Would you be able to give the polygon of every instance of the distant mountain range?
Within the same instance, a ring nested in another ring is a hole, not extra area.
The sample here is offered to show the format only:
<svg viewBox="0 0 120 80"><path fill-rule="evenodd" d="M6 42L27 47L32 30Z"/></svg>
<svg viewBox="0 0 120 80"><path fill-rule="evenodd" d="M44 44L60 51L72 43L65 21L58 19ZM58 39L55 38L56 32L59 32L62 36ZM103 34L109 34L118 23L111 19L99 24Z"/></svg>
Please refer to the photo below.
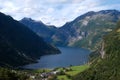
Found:
<svg viewBox="0 0 120 80"><path fill-rule="evenodd" d="M43 23L40 21L36 21L30 18L23 18L20 22L27 26L36 33L40 36L44 38L44 40L48 42L52 42L51 37L52 36L56 33L57 29L56 27L51 25L52 26L48 26Z"/></svg>
<svg viewBox="0 0 120 80"><path fill-rule="evenodd" d="M48 26L41 22L36 21L29 18L23 18L20 22L24 24L29 27L29 28L35 32L40 36L42 36L49 44L49 42L54 44L58 46L70 46L81 47L85 48L96 49L99 45L102 39L103 35L104 35L112 31L115 27L116 22L119 20L120 20L120 12L116 10L101 10L103 11L96 12L92 11L84 14L78 17L74 20L70 22L67 22L66 24L59 28L57 28L54 26Z"/></svg>
<svg viewBox="0 0 120 80"><path fill-rule="evenodd" d="M27 27L19 22L13 19L13 18L2 13L0 13L0 66L10 66L8 67L15 66L13 67L18 66L26 64L33 62L36 62L36 59L40 58L40 56L48 54L52 54L59 53L61 52L55 47L47 43L40 37L35 33Z"/></svg>

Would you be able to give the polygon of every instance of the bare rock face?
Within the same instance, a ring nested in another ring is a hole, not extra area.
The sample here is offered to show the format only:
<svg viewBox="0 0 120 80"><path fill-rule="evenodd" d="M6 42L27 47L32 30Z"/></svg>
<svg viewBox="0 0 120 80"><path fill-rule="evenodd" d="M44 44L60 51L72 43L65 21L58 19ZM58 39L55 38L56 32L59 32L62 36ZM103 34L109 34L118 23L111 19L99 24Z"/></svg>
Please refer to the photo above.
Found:
<svg viewBox="0 0 120 80"><path fill-rule="evenodd" d="M101 46L100 55L101 53L101 58L103 59L105 55L105 52L104 47L105 49L104 44L105 46L104 41Z"/></svg>

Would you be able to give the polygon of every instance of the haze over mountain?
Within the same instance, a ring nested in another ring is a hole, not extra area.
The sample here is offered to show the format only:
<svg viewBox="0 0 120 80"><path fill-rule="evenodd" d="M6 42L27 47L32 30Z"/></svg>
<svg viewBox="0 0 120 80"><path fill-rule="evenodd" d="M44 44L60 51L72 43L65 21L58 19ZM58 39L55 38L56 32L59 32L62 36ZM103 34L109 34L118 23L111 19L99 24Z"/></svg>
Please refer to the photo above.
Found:
<svg viewBox="0 0 120 80"><path fill-rule="evenodd" d="M103 36L104 35L112 31L115 27L116 22L120 19L120 12L116 10L102 10L97 12L91 11L82 15L78 17L74 20L70 22L67 22L66 24L59 28L51 27L46 25L41 22L37 22L33 20L25 18L20 21L22 23L29 27L29 28L35 32L40 36L41 36L49 42L51 42L56 45L61 46L72 46L79 47L90 48L92 49L97 48ZM47 35L49 36L46 36Z"/></svg>
<svg viewBox="0 0 120 80"><path fill-rule="evenodd" d="M0 13L0 66L18 66L26 64L33 62L36 62L36 59L40 58L40 56L48 54L60 53L60 51L58 49L51 45L47 43L40 37L35 33L27 27L19 22L13 19L13 18L2 13Z"/></svg>

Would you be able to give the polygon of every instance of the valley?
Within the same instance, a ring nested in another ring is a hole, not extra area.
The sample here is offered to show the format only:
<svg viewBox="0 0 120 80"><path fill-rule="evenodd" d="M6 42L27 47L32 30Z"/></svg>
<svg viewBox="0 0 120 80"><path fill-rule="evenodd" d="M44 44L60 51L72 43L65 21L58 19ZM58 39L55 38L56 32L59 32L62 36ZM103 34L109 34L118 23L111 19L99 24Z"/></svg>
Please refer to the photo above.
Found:
<svg viewBox="0 0 120 80"><path fill-rule="evenodd" d="M47 25L43 23L40 21L36 21L30 18L23 18L22 20L18 21L14 19L10 16L3 13L0 13L0 80L119 80L120 72L119 66L120 62L119 60L120 56L120 50L119 52L120 44L120 21L119 23L120 17L120 12L117 10L102 10L97 12L91 11L86 13L78 17L72 21L68 22L64 25L62 27L58 28L52 25ZM60 47L55 47L57 46L62 46ZM21 66L25 66L26 67L21 67Z"/></svg>

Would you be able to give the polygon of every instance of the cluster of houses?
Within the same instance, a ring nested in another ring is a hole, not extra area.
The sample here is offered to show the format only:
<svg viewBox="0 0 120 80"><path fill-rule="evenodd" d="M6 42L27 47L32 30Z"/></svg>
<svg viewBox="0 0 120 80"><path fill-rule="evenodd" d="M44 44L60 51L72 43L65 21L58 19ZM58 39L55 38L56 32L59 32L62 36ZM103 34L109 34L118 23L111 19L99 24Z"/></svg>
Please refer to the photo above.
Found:
<svg viewBox="0 0 120 80"><path fill-rule="evenodd" d="M58 70L54 71L53 71L40 73L36 75L30 75L30 79L35 80L47 80L53 76L57 75L60 71ZM39 77L39 78L38 79L38 77Z"/></svg>
<svg viewBox="0 0 120 80"><path fill-rule="evenodd" d="M54 76L59 75L61 73L61 70L52 70L49 72L43 72L36 75L30 75L30 78L33 80L47 80L53 77ZM66 70L70 70L70 68L66 68L62 70L64 72L66 72ZM39 78L38 79L38 77L39 77Z"/></svg>
<svg viewBox="0 0 120 80"><path fill-rule="evenodd" d="M59 71L53 71L46 73L42 73L40 76L43 78L47 78L54 75L56 75L61 71L57 70Z"/></svg>

